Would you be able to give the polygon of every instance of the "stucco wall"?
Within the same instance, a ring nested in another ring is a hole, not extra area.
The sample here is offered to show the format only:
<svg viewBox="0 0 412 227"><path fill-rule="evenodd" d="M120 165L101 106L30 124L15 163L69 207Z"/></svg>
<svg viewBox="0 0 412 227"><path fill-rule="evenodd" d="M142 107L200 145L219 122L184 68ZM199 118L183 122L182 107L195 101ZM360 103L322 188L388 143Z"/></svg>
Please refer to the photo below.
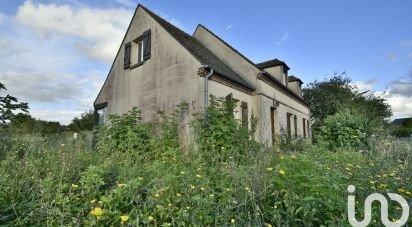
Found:
<svg viewBox="0 0 412 227"><path fill-rule="evenodd" d="M271 118L271 110L270 110L273 105L273 101L275 100L279 102L279 106L274 110L275 118L275 133L279 135L287 132L287 113L297 116L297 131L298 137L302 138L304 134L303 129L302 118L309 120L309 108L304 105L303 104L280 91L280 89L276 89L264 82L259 80L258 87L260 92L256 98L258 105L258 110L260 122L257 131L262 142L266 143L270 146L272 143ZM295 129L293 119L291 122L292 139L295 134L294 129Z"/></svg>
<svg viewBox="0 0 412 227"><path fill-rule="evenodd" d="M283 66L273 66L275 67L270 67L263 70L265 71L272 75L274 77L279 81L284 84L286 84L285 81L283 71Z"/></svg>
<svg viewBox="0 0 412 227"><path fill-rule="evenodd" d="M112 70L97 99L95 104L104 102L108 102L107 114L119 113L125 113L135 106L142 110L144 120L150 120L154 118L159 111L172 112L175 106L184 101L189 104L191 112L198 111L202 104L202 95L203 81L197 74L197 70L201 65L197 60L159 25L140 7L137 11L117 57L114 62ZM135 39L148 29L151 29L151 58L144 62L144 64L132 69L123 69L124 44Z"/></svg>

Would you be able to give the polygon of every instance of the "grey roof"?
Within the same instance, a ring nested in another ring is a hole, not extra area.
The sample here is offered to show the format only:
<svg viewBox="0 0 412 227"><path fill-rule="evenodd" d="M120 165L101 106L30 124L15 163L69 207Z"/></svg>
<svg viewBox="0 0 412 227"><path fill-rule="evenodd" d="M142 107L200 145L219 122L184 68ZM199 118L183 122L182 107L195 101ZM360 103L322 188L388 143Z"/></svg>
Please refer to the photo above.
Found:
<svg viewBox="0 0 412 227"><path fill-rule="evenodd" d="M214 69L214 71L229 80L244 86L252 90L256 89L255 87L239 75L228 66L222 61L214 54L202 44L192 36L186 33L168 22L154 13L149 10L144 6L140 5L151 17L155 20L173 37L195 57L201 64L206 65Z"/></svg>
<svg viewBox="0 0 412 227"><path fill-rule="evenodd" d="M298 78L292 75L290 76L288 76L288 82L291 82L298 81L302 84L303 84L302 80L301 80Z"/></svg>
<svg viewBox="0 0 412 227"><path fill-rule="evenodd" d="M259 69L263 69L275 66L279 66L281 65L285 66L288 71L290 69L285 62L282 61L276 58L271 60L270 60L256 64L256 65Z"/></svg>

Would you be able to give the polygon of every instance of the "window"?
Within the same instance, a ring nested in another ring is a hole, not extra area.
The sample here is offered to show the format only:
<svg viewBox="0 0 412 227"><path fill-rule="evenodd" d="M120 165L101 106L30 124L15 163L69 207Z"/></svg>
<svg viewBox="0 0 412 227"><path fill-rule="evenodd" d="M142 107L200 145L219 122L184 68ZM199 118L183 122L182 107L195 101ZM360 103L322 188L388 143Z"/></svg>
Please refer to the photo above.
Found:
<svg viewBox="0 0 412 227"><path fill-rule="evenodd" d="M143 61L143 40L140 41L139 40L135 46L136 46L136 60L137 58L136 64L141 64Z"/></svg>
<svg viewBox="0 0 412 227"><path fill-rule="evenodd" d="M275 108L272 107L271 110L271 125L272 139L272 143L274 143L276 138L275 127Z"/></svg>
<svg viewBox="0 0 412 227"><path fill-rule="evenodd" d="M292 133L291 130L291 118L292 114L288 113L287 114L287 135L290 139Z"/></svg>
<svg viewBox="0 0 412 227"><path fill-rule="evenodd" d="M302 118L303 132L303 138L307 138L306 123L306 119Z"/></svg>
<svg viewBox="0 0 412 227"><path fill-rule="evenodd" d="M97 125L103 125L105 121L105 118L106 108L102 108L102 109L97 110Z"/></svg>
<svg viewBox="0 0 412 227"><path fill-rule="evenodd" d="M131 69L143 64L143 62L151 58L151 30L147 30L139 37L132 41L125 44L124 55L124 69Z"/></svg>
<svg viewBox="0 0 412 227"><path fill-rule="evenodd" d="M242 124L243 127L248 128L248 104L246 102L242 102L241 104Z"/></svg>
<svg viewBox="0 0 412 227"><path fill-rule="evenodd" d="M106 119L105 120L107 107L107 102L105 103L95 105L95 119L96 125L103 125L105 123Z"/></svg>
<svg viewBox="0 0 412 227"><path fill-rule="evenodd" d="M296 139L298 137L297 124L297 117L295 114L294 119L294 133Z"/></svg>

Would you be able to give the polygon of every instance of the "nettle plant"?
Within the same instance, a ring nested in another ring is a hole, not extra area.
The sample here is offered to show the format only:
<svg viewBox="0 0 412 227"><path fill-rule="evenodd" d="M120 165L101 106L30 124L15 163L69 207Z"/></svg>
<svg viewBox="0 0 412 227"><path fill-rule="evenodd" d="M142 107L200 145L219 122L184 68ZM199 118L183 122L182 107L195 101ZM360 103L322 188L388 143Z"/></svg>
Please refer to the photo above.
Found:
<svg viewBox="0 0 412 227"><path fill-rule="evenodd" d="M196 114L195 120L191 122L196 134L196 140L202 152L209 157L224 159L234 154L242 154L247 151L255 150L258 146L254 139L254 135L256 128L257 118L252 114L251 118L249 119L251 123L251 128L245 127L242 124L241 120L235 119L234 115L236 112L236 101L220 98L210 95L210 104L205 112Z"/></svg>

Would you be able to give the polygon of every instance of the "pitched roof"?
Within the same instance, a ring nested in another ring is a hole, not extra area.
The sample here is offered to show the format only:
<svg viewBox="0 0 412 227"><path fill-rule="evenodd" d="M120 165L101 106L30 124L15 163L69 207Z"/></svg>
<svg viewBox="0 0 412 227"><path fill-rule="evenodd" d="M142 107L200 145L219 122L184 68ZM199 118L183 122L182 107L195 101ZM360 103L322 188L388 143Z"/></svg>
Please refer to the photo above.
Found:
<svg viewBox="0 0 412 227"><path fill-rule="evenodd" d="M244 86L250 89L255 90L256 88L251 84L239 75L228 66L222 61L214 54L202 44L192 36L186 33L168 22L143 6L139 5L143 9L155 20L173 37L185 48L202 64L207 65L215 70L214 71L229 80Z"/></svg>
<svg viewBox="0 0 412 227"><path fill-rule="evenodd" d="M285 66L288 71L290 69L285 62L282 61L276 58L271 60L270 60L256 64L256 65L259 69L263 69L275 66L279 66L281 65Z"/></svg>
<svg viewBox="0 0 412 227"><path fill-rule="evenodd" d="M292 75L290 76L288 76L288 82L291 82L298 81L302 84L303 84L302 80L301 80L298 78Z"/></svg>

